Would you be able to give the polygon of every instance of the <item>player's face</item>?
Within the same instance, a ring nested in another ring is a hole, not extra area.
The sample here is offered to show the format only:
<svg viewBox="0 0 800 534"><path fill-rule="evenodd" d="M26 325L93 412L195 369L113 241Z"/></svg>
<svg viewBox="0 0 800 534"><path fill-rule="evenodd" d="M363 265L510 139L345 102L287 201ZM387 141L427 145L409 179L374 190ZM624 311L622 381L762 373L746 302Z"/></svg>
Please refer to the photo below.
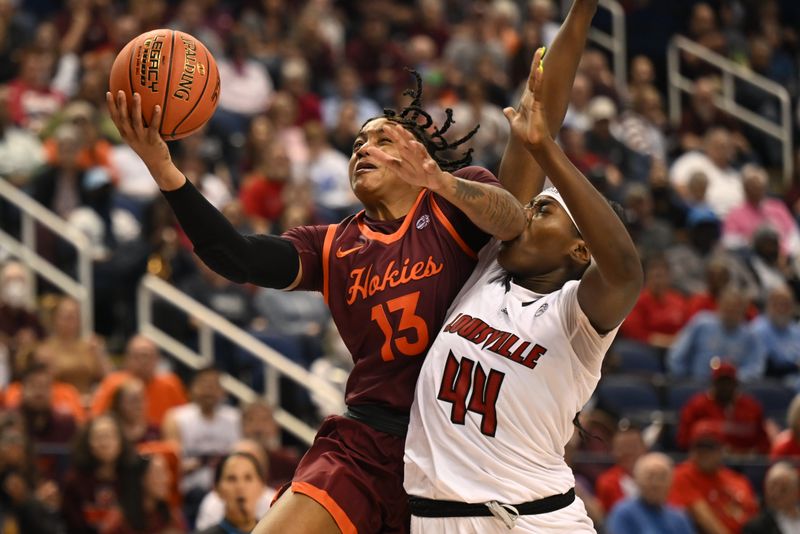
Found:
<svg viewBox="0 0 800 534"><path fill-rule="evenodd" d="M583 242L567 213L556 200L547 196L539 196L525 207L525 211L527 223L522 233L516 239L502 243L498 257L498 262L505 270L515 276L526 277L546 274L563 267L570 267L574 256L574 249Z"/></svg>
<svg viewBox="0 0 800 534"><path fill-rule="evenodd" d="M369 202L370 199L385 198L394 194L398 187L409 187L397 174L373 157L374 151L378 149L391 156L397 156L397 151L392 142L385 133L384 128L390 123L387 119L379 118L367 122L362 128L355 140L349 164L349 173L351 187L358 198L364 202Z"/></svg>

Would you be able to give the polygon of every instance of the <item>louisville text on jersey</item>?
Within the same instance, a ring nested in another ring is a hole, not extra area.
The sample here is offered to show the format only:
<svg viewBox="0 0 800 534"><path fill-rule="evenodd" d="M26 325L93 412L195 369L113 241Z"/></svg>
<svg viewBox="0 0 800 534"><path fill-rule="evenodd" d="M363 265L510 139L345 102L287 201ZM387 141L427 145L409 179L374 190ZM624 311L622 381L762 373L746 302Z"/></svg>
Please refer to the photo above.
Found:
<svg viewBox="0 0 800 534"><path fill-rule="evenodd" d="M404 259L401 267L397 268L394 260L390 261L382 274L373 274L373 266L356 268L351 271L350 277L353 281L347 290L347 304L351 305L359 298L365 299L389 288L394 288L416 280L420 280L437 275L443 270L443 263L437 263L430 255L426 261L419 261L412 264L409 258Z"/></svg>
<svg viewBox="0 0 800 534"><path fill-rule="evenodd" d="M460 314L444 328L443 333L454 333L477 345L482 345L483 349L487 350L531 369L535 368L540 357L547 352L546 348L528 341L523 341L514 334L493 328L481 319L465 314Z"/></svg>

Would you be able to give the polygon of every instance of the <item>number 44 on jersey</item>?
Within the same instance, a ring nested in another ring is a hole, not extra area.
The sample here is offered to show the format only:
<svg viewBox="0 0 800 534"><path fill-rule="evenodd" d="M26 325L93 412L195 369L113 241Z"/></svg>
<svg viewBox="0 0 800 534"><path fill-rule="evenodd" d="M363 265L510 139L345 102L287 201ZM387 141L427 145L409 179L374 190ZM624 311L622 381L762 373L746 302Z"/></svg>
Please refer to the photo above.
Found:
<svg viewBox="0 0 800 534"><path fill-rule="evenodd" d="M451 413L451 421L455 424L464 425L467 411L481 415L481 433L494 438L497 425L496 404L500 388L505 377L505 373L490 369L488 375L479 363L467 358L458 359L450 352L447 359L439 392L438 399L452 404Z"/></svg>

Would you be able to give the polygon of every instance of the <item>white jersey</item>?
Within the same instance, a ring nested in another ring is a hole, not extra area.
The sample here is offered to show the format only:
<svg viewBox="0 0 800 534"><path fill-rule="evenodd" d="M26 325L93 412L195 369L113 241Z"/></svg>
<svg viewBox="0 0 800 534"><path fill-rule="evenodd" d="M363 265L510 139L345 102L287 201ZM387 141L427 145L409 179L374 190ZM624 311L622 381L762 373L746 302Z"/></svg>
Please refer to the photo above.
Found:
<svg viewBox="0 0 800 534"><path fill-rule="evenodd" d="M470 503L498 502L516 504L564 493L574 486L574 475L564 459L564 446L574 433L573 419L589 399L600 378L602 360L618 329L603 336L597 333L577 303L578 281L571 281L553 293L541 295L510 282L507 290L504 272L496 260L498 243L487 244L475 272L451 306L446 322L426 356L417 384L405 449L405 491L413 496Z"/></svg>

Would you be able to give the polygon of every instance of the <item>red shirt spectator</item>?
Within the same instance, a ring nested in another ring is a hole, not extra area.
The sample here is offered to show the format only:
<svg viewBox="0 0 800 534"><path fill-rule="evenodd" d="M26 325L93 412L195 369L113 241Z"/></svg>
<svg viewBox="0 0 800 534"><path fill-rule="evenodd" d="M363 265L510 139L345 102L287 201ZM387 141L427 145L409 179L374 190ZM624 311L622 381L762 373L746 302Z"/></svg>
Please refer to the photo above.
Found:
<svg viewBox="0 0 800 534"><path fill-rule="evenodd" d="M688 460L676 467L670 495L668 500L670 504L685 508L699 528L700 532L727 532L738 533L744 524L758 509L757 499L749 482L745 477L722 465L722 433L718 426L711 422L700 422L693 428L690 443L691 447Z"/></svg>
<svg viewBox="0 0 800 534"><path fill-rule="evenodd" d="M59 412L69 414L77 420L80 424L86 420L86 413L82 405L80 393L75 387L70 384L59 382L53 382L51 388L50 396L51 396L53 409ZM14 382L9 385L5 393L4 404L5 408L10 409L14 409L20 406L22 398L22 388L20 382Z"/></svg>
<svg viewBox="0 0 800 534"><path fill-rule="evenodd" d="M680 293L671 289L671 280L668 261L661 257L654 257L647 262L645 287L641 293L636 304L621 328L622 334L626 337L634 339L660 347L669 347L677 333L681 330L688 320L688 303L685 297Z"/></svg>
<svg viewBox="0 0 800 534"><path fill-rule="evenodd" d="M792 430L787 429L783 431L776 437L770 452L770 459L774 461L783 458L800 459L800 440Z"/></svg>
<svg viewBox="0 0 800 534"><path fill-rule="evenodd" d="M611 452L615 460L615 465L602 473L597 477L595 492L597 497L606 513L610 512L616 503L623 499L637 496L638 492L632 476L633 468L636 462L647 450L639 430L633 427L618 430L613 439Z"/></svg>
<svg viewBox="0 0 800 534"><path fill-rule="evenodd" d="M756 451L762 453L768 452L770 444L765 430L763 409L757 400L749 395L737 393L736 367L728 363L721 363L712 371L712 382L710 390L693 396L682 409L677 439L679 446L684 449L689 447L691 429L700 421L714 421L719 423L724 436L724 443L732 452L743 453Z"/></svg>
<svg viewBox="0 0 800 534"><path fill-rule="evenodd" d="M781 458L800 459L800 395L797 395L790 404L787 411L787 424L788 428L782 432L775 438L770 454L770 459L775 460Z"/></svg>

